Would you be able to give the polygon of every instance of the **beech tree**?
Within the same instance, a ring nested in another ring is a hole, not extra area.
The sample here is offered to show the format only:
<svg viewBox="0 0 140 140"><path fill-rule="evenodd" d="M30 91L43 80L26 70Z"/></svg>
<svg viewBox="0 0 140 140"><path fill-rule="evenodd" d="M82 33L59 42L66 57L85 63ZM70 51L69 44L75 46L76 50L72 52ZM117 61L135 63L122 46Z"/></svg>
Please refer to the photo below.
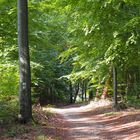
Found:
<svg viewBox="0 0 140 140"><path fill-rule="evenodd" d="M19 116L21 120L25 122L29 121L32 117L31 97L31 80L30 63L29 51L28 42L28 4L27 0L18 0L18 41L19 53L20 71L20 89L19 93L20 107L20 116Z"/></svg>
<svg viewBox="0 0 140 140"><path fill-rule="evenodd" d="M115 66L113 66L113 81L114 95L114 105L113 105L116 110L117 108L117 103L118 105L117 98L117 70Z"/></svg>

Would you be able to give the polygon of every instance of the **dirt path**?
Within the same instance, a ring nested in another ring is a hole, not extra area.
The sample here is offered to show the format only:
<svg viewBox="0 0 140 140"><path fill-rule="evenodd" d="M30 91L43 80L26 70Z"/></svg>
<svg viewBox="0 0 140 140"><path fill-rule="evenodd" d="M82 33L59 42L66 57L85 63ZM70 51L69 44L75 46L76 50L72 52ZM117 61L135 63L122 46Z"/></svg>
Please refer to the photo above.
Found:
<svg viewBox="0 0 140 140"><path fill-rule="evenodd" d="M103 100L99 102L93 102L88 105L79 107L80 106L69 106L65 108L61 109L52 108L50 109L51 111L62 115L67 122L67 125L65 129L69 130L69 135L62 140L121 140L140 140L140 115L139 110L132 109L124 111L117 112L113 112L113 111L110 106L111 103L108 101L103 101Z"/></svg>

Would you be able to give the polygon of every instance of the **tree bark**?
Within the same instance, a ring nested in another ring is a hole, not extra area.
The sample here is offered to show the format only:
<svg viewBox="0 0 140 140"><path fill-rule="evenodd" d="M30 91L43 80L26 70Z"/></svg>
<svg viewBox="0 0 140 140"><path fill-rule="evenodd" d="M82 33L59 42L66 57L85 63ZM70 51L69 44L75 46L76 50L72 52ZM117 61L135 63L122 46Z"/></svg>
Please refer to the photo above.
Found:
<svg viewBox="0 0 140 140"><path fill-rule="evenodd" d="M27 0L18 0L18 40L19 54L20 72L20 88L19 95L20 109L20 113L19 115L21 120L25 122L28 122L32 117L31 97L31 80L30 63L29 51L28 42L28 4Z"/></svg>
<svg viewBox="0 0 140 140"><path fill-rule="evenodd" d="M85 82L84 85L85 99L86 102L87 100L87 92L86 94L87 88L87 82Z"/></svg>
<svg viewBox="0 0 140 140"><path fill-rule="evenodd" d="M75 90L74 101L73 100L74 104L76 101L77 95L78 97L79 89L79 82L76 86Z"/></svg>
<svg viewBox="0 0 140 140"><path fill-rule="evenodd" d="M82 101L84 101L84 83L82 81L81 85L82 91Z"/></svg>
<svg viewBox="0 0 140 140"><path fill-rule="evenodd" d="M113 81L114 95L114 102L113 106L116 110L118 102L117 101L117 70L115 66L113 66Z"/></svg>
<svg viewBox="0 0 140 140"><path fill-rule="evenodd" d="M112 70L110 70L108 76L108 77L105 83L105 87L103 88L103 92L101 96L101 99L106 99L108 96L108 92L111 80L112 74Z"/></svg>
<svg viewBox="0 0 140 140"><path fill-rule="evenodd" d="M89 101L91 101L93 99L94 93L92 88L89 92Z"/></svg>
<svg viewBox="0 0 140 140"><path fill-rule="evenodd" d="M73 89L72 84L71 82L69 86L70 92L70 103L73 103Z"/></svg>

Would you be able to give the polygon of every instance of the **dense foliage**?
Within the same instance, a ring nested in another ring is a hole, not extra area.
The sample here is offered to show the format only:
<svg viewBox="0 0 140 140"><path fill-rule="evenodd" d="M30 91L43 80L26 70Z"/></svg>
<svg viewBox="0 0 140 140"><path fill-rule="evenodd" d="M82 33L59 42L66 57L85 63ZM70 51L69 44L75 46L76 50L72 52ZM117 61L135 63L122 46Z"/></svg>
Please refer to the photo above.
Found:
<svg viewBox="0 0 140 140"><path fill-rule="evenodd" d="M122 92L127 92L127 93L139 96L139 43L139 28L140 6L138 1L116 0L106 0L100 1L92 0L84 1L80 0L76 2L72 1L68 2L63 5L69 13L70 23L69 28L70 36L68 41L71 47L62 54L62 58L65 59L72 56L74 66L73 71L69 76L73 79L86 78L90 79L90 84L92 84L96 87L104 86L112 89L112 68L113 66L117 67L118 75L119 89ZM73 51L73 56L71 55Z"/></svg>
<svg viewBox="0 0 140 140"><path fill-rule="evenodd" d="M29 3L29 43L31 59L32 79L32 90L33 96L39 96L42 104L62 101L71 102L75 101L75 99L78 93L82 93L81 98L87 98L86 93L98 92L101 93L106 91L112 94L112 67L115 66L118 72L118 91L121 93L127 94L127 96L132 95L139 97L140 89L139 65L140 51L139 47L140 43L140 4L138 0L76 0L78 1L72 0L67 1L65 0L31 0ZM0 96L6 96L17 95L18 91L19 75L17 39L17 3L13 0L0 0L0 69Z"/></svg>

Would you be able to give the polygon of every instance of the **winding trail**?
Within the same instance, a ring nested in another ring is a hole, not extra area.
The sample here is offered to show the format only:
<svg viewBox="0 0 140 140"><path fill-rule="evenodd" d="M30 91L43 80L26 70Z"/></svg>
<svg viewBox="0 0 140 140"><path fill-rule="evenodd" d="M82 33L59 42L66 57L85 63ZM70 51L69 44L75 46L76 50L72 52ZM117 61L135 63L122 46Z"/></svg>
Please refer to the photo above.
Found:
<svg viewBox="0 0 140 140"><path fill-rule="evenodd" d="M92 102L89 104L84 106L76 105L67 106L67 107L59 109L55 108L48 108L46 109L50 111L61 115L66 122L66 126L63 127L66 127L62 130L67 131L70 133L60 140L140 140L140 110L132 109L134 108L129 108L123 111L123 110L118 112L114 112L111 107L111 102L107 100L99 100L101 101L96 101Z"/></svg>
<svg viewBox="0 0 140 140"><path fill-rule="evenodd" d="M91 102L90 104L83 106L78 107L73 106L69 106L66 108L61 109L53 108L49 108L49 111L62 115L69 124L68 127L69 132L69 136L66 138L63 139L66 140L101 140L100 136L101 130L104 126L103 125L99 125L96 120L98 120L98 118L99 117L95 116L91 118L89 117L91 116L86 116L86 112L90 111L97 108L110 105L112 103L106 100L102 100L99 102Z"/></svg>

